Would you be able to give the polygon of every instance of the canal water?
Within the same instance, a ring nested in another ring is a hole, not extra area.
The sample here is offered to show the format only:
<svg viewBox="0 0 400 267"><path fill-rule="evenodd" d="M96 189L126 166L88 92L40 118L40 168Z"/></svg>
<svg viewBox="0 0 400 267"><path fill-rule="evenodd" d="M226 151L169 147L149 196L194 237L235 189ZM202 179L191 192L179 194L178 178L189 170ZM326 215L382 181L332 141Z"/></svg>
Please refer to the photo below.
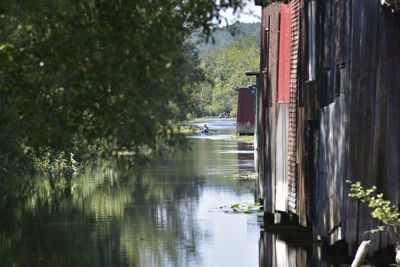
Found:
<svg viewBox="0 0 400 267"><path fill-rule="evenodd" d="M290 241L283 235L264 231L262 214L245 209L255 203L255 179L250 179L254 174L254 156L253 145L235 140L235 123L233 119L209 119L194 124L197 128L206 123L212 131L206 135L195 133L187 136L191 149L179 151L174 155L133 170L118 162L98 163L73 179L71 193L67 196L50 194L45 179L36 185L37 189L26 198L23 188L11 188L15 201L0 201L0 266L39 266L43 267L52 266L208 266L251 267L255 266L282 267L332 266L321 260L321 249L310 243L306 244L289 233ZM234 211L231 207L240 204L240 212Z"/></svg>
<svg viewBox="0 0 400 267"><path fill-rule="evenodd" d="M251 145L233 140L235 127L233 119L205 120L198 125L207 123L212 130L209 135L194 134L188 137L191 149L178 152L175 156L151 164L142 168L139 173L116 163L111 166L99 164L74 180L74 186L70 196L52 199L38 194L16 207L11 203L0 212L0 266L258 266L258 245L262 218L256 214L233 213L230 207L235 204L249 205L255 202L255 180L240 179L254 172L253 149Z"/></svg>

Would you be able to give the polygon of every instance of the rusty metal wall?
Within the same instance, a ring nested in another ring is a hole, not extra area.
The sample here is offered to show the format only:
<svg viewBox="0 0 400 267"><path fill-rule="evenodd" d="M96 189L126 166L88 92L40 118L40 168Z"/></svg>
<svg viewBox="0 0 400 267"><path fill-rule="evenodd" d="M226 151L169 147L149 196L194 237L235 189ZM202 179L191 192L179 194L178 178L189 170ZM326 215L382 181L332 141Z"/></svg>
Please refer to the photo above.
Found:
<svg viewBox="0 0 400 267"><path fill-rule="evenodd" d="M264 30L261 39L261 68L263 72L261 82L261 98L260 107L267 105L269 109L260 109L261 128L266 132L260 133L261 137L265 136L264 140L260 141L259 147L264 150L259 158L264 157L260 165L260 171L263 178L264 207L267 212L273 213L277 211L286 212L290 211L296 214L300 214L300 222L306 226L305 197L304 181L298 183L296 174L297 154L297 120L296 116L297 98L297 73L300 27L300 1L296 0L287 4L280 2L273 3L263 8L262 26ZM301 208L298 203L302 204Z"/></svg>
<svg viewBox="0 0 400 267"><path fill-rule="evenodd" d="M279 29L280 33L279 40L279 54L278 77L278 103L288 103L289 101L290 86L291 54L291 27L292 18L291 7L289 4L281 4L280 17L280 25Z"/></svg>
<svg viewBox="0 0 400 267"><path fill-rule="evenodd" d="M247 87L245 88L238 88L237 117L236 125L237 133L242 134L254 134L255 119L254 104L254 93L252 89Z"/></svg>
<svg viewBox="0 0 400 267"><path fill-rule="evenodd" d="M279 3L273 3L263 8L262 26L264 31L261 37L261 68L263 72L261 82L261 96L260 107L267 105L269 109L260 109L261 130L260 134L261 138L265 136L264 140L260 140L259 147L264 150L260 156L265 158L260 161L260 170L263 181L264 206L266 211L272 213L277 211L298 213L298 184L305 185L296 181L296 139L297 135L296 130L297 75L300 23L299 0L296 0L289 4ZM306 225L305 205L301 209L301 222ZM300 202L304 205L305 191L301 190ZM291 179L289 182L289 168L291 172ZM291 142L289 151L289 137ZM287 158L291 158L290 164ZM289 104L292 108L290 113Z"/></svg>
<svg viewBox="0 0 400 267"><path fill-rule="evenodd" d="M266 27L264 30L265 34L267 29L269 33L268 43L266 41L266 47L262 48L262 50L265 50L265 70L267 75L264 75L264 80L266 83L265 87L267 95L267 105L270 107L276 106L278 98L278 74L279 62L280 24L280 20L281 2L276 2L267 6L264 11L263 17L267 20Z"/></svg>

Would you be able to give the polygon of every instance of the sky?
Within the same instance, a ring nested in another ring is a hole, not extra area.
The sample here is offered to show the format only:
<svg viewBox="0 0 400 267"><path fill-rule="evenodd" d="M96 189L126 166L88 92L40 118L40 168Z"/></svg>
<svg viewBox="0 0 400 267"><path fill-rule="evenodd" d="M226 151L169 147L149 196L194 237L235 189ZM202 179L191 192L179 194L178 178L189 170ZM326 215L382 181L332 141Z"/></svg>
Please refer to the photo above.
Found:
<svg viewBox="0 0 400 267"><path fill-rule="evenodd" d="M229 9L225 12L222 12L222 15L228 20L229 24L231 24L238 20L241 22L251 23L254 22L260 22L261 20L261 6L255 6L254 1L254 0L246 0L244 1L246 5L244 9L239 13L235 14L233 14L233 9ZM221 26L225 26L227 22L223 21Z"/></svg>

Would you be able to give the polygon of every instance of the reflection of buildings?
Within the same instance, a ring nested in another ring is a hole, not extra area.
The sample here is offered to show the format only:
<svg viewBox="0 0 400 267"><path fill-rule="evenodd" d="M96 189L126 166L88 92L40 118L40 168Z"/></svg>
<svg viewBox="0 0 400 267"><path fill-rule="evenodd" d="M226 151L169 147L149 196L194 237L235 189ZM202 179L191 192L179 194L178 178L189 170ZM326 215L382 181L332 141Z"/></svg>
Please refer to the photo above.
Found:
<svg viewBox="0 0 400 267"><path fill-rule="evenodd" d="M250 173L254 173L255 169L254 162L254 153L253 146L242 142L238 142L237 145L237 151L238 149L237 157L238 165L237 163L238 168L239 176L245 176Z"/></svg>
<svg viewBox="0 0 400 267"><path fill-rule="evenodd" d="M259 250L259 267L312 267L316 266L321 267L327 267L331 265L322 260L321 251L320 247L310 245L301 247L298 240L293 241L298 245L294 245L282 239L278 235L268 232L263 231L260 233Z"/></svg>

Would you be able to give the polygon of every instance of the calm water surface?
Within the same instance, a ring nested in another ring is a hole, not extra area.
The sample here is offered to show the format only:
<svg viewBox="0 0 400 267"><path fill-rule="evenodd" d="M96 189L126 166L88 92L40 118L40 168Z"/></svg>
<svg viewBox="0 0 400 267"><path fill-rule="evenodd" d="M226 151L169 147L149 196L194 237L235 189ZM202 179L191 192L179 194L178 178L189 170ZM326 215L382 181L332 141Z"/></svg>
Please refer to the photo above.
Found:
<svg viewBox="0 0 400 267"><path fill-rule="evenodd" d="M0 266L145 266L200 266L281 267L332 266L321 260L321 249L311 243L296 239L296 234L276 235L262 230L263 218L256 214L235 214L228 208L234 204L252 204L255 200L255 182L236 178L245 177L254 172L253 146L233 140L235 128L234 119L210 119L195 124L199 127L206 123L211 129L210 134L188 136L192 150L180 151L174 156L142 167L140 171L134 171L118 162L99 163L74 179L70 196L48 194L47 179L37 181L36 192L25 194L26 188L10 188L12 197L0 199Z"/></svg>
<svg viewBox="0 0 400 267"><path fill-rule="evenodd" d="M234 133L234 119L205 121L213 131L208 136L196 135L189 137L192 150L180 152L172 158L168 158L144 168L139 174L114 163L111 167L100 164L84 173L83 177L74 179L74 187L70 196L52 200L42 194L38 194L28 200L24 205L11 203L1 211L0 250L0 266L259 266L258 244L260 237L260 225L263 219L254 214L238 214L226 213L220 206L229 206L237 203L246 204L254 203L255 193L255 182L232 179L254 171L253 151L251 146L231 139Z"/></svg>

